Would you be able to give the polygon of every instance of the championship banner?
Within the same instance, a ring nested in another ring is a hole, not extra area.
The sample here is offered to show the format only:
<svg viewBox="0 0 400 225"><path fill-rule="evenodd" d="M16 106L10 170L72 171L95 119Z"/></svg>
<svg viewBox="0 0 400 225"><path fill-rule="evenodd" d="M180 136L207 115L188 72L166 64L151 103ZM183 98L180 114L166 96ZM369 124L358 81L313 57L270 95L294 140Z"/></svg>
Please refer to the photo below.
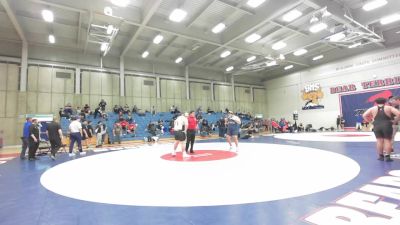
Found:
<svg viewBox="0 0 400 225"><path fill-rule="evenodd" d="M362 114L369 108L375 105L374 100L382 97L386 99L391 96L400 96L400 87L396 87L391 89L383 89L372 91L355 93L340 95L339 97L340 103L341 113L345 122L345 127L355 127L357 121L362 120Z"/></svg>

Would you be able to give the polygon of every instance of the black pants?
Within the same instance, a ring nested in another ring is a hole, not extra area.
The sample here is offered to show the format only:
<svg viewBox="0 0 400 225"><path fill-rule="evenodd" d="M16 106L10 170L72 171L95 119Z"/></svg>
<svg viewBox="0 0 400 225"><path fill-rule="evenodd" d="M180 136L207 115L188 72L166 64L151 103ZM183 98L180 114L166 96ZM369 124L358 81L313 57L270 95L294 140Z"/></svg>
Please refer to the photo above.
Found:
<svg viewBox="0 0 400 225"><path fill-rule="evenodd" d="M29 139L29 150L28 154L29 158L35 158L36 152L39 146L39 141L37 142L32 141L34 140Z"/></svg>
<svg viewBox="0 0 400 225"><path fill-rule="evenodd" d="M29 142L29 138L21 137L22 143L22 147L21 151L20 158L24 158L26 153L26 149L28 148Z"/></svg>
<svg viewBox="0 0 400 225"><path fill-rule="evenodd" d="M196 131L194 130L187 130L187 138L186 147L186 151L187 153L189 148L189 144L191 145L190 152L193 153L193 146L194 144Z"/></svg>
<svg viewBox="0 0 400 225"><path fill-rule="evenodd" d="M49 140L51 145L51 153L54 157L55 155L58 151L60 148L62 144L61 139L59 138L54 138L56 139L51 139Z"/></svg>

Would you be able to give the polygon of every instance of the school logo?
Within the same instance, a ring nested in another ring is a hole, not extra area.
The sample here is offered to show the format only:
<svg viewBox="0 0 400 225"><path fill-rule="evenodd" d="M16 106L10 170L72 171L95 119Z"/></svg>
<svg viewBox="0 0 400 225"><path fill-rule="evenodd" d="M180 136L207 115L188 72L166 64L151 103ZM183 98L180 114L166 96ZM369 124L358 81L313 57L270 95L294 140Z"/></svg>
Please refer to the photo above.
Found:
<svg viewBox="0 0 400 225"><path fill-rule="evenodd" d="M321 87L319 83L314 83L316 84L312 84L306 85L302 91L302 97L303 101L306 101L304 106L302 108L303 110L316 109L321 109L325 107L319 103L320 99L322 99L324 96Z"/></svg>

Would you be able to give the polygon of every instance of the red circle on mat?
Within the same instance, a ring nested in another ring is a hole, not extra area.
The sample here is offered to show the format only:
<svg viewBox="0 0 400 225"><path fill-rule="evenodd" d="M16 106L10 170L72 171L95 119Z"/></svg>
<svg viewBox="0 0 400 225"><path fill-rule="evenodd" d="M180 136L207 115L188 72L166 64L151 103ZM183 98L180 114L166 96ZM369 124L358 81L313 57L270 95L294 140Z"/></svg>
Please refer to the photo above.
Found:
<svg viewBox="0 0 400 225"><path fill-rule="evenodd" d="M322 135L325 136L340 137L359 137L370 136L372 135L364 134L334 134L330 135Z"/></svg>
<svg viewBox="0 0 400 225"><path fill-rule="evenodd" d="M172 161L191 162L208 161L221 160L231 158L236 156L238 155L234 152L230 151L216 150L195 150L195 154L188 154L188 157L183 158L181 152L177 152L175 157L173 157L171 153L167 154L161 156L162 159Z"/></svg>

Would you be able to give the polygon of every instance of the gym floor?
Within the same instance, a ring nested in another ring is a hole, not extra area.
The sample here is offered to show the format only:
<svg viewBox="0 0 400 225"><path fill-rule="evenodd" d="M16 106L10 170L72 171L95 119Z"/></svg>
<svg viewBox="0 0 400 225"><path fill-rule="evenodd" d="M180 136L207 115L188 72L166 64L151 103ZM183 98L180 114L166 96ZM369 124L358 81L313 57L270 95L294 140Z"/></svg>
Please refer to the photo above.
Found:
<svg viewBox="0 0 400 225"><path fill-rule="evenodd" d="M195 154L185 158L180 155L171 158L172 141L163 141L153 145L130 144L87 151L86 155L69 157L67 153L59 153L54 162L47 155L34 162L19 159L17 155L4 150L0 150L0 224L5 225L128 225L153 225L157 224L190 225L251 225L356 224L399 224L400 186L400 159L395 153L393 162L377 161L373 134L368 132L345 132L327 133L267 135L240 141L238 152L230 151L224 139L198 140L194 146Z"/></svg>

